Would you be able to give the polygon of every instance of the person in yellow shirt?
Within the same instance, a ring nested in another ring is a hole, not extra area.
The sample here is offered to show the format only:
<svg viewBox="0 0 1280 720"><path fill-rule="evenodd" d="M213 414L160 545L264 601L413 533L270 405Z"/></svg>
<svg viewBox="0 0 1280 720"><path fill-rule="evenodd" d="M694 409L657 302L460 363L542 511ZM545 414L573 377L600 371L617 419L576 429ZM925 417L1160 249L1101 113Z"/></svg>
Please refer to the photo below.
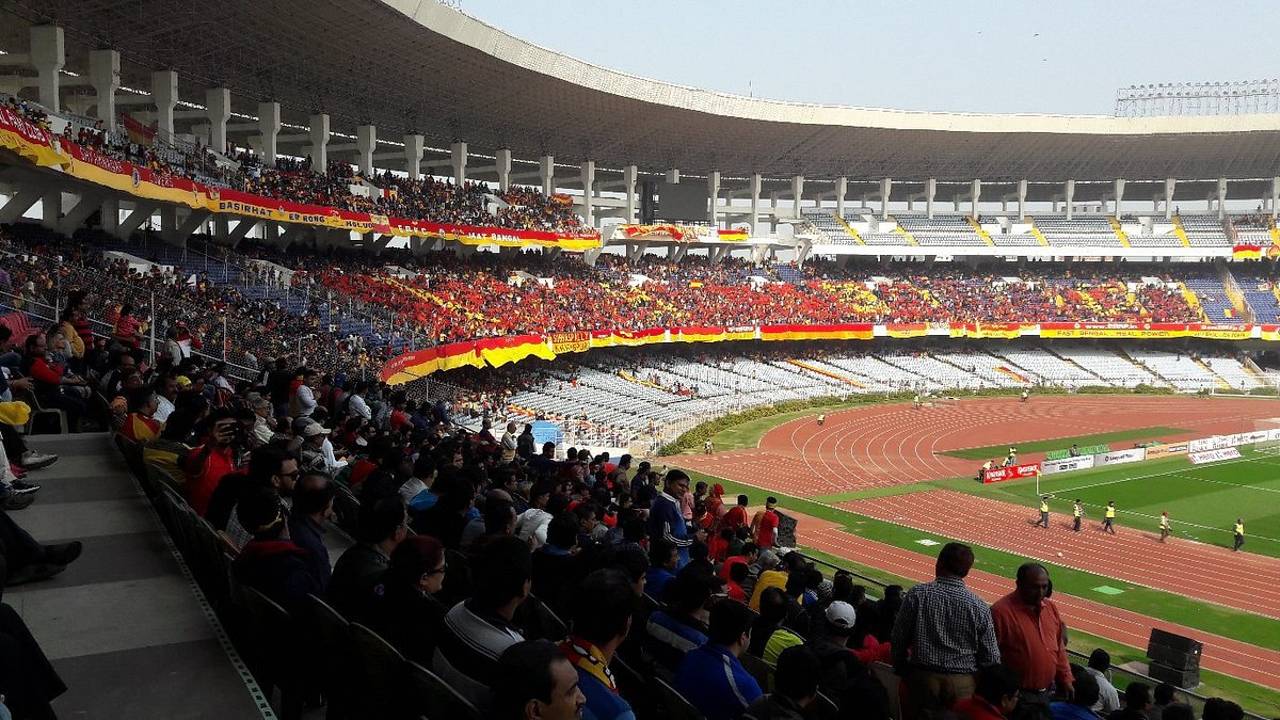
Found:
<svg viewBox="0 0 1280 720"><path fill-rule="evenodd" d="M1073 530L1080 533L1082 521L1084 514L1083 505L1081 499L1075 499L1073 506Z"/></svg>
<svg viewBox="0 0 1280 720"><path fill-rule="evenodd" d="M765 590L772 587L781 589L785 589L788 577L786 569L777 567L778 563L777 555L770 550L761 550L758 559L761 569L748 604L753 611L759 612L761 596Z"/></svg>
<svg viewBox="0 0 1280 720"><path fill-rule="evenodd" d="M1050 521L1049 504L1049 496L1047 495L1042 496L1039 508L1040 512L1040 520L1035 524L1048 530Z"/></svg>
<svg viewBox="0 0 1280 720"><path fill-rule="evenodd" d="M1115 500L1110 500L1106 508L1104 515L1103 531L1109 532L1114 535L1116 532L1114 528L1114 522L1116 515Z"/></svg>
<svg viewBox="0 0 1280 720"><path fill-rule="evenodd" d="M1237 551L1244 545L1244 526L1242 518L1237 518L1234 528L1234 540L1233 551Z"/></svg>

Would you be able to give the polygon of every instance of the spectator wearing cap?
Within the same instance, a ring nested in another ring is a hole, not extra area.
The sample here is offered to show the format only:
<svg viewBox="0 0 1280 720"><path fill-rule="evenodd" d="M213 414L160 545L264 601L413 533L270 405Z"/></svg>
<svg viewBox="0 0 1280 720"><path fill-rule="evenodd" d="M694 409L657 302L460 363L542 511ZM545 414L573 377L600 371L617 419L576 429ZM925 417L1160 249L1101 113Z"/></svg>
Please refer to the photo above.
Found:
<svg viewBox="0 0 1280 720"><path fill-rule="evenodd" d="M1001 663L980 668L977 678L975 692L971 697L957 701L953 708L956 715L963 720L1004 720L1012 715L1019 702L1020 679L1017 673Z"/></svg>
<svg viewBox="0 0 1280 720"><path fill-rule="evenodd" d="M1037 708L1043 717L1049 717L1048 707L1055 687L1060 694L1070 696L1074 683L1064 641L1064 627L1056 605L1048 598L1051 588L1049 574L1043 566L1035 563L1027 563L1018 568L1015 591L992 604L990 611L1002 660L1022 678L1021 700L1025 713ZM1095 681L1095 693L1101 694Z"/></svg>
<svg viewBox="0 0 1280 720"><path fill-rule="evenodd" d="M787 649L780 654L774 676L774 690L753 702L743 717L752 720L804 720L807 716L805 712L817 697L819 665L817 656L808 647L800 646Z"/></svg>
<svg viewBox="0 0 1280 720"><path fill-rule="evenodd" d="M506 649L525 639L513 623L516 611L529 595L531 570L528 544L513 537L503 537L487 544L474 556L472 567L474 588L471 598L455 605L445 616L443 631L434 655L433 669L442 679L470 701L484 714L489 710L492 688L503 685L513 679L499 673L499 658Z"/></svg>
<svg viewBox="0 0 1280 720"><path fill-rule="evenodd" d="M553 643L543 640L518 642L505 649L497 661L495 674L504 679L494 687L492 711L488 716L494 720L575 720L584 716L586 698L581 690L579 676L573 666Z"/></svg>
<svg viewBox="0 0 1280 720"><path fill-rule="evenodd" d="M903 709L909 717L939 717L956 701L973 695L977 669L1000 661L1000 650L997 644L990 609L979 597L966 587L964 581L974 562L972 549L960 543L947 543L940 552L935 567L935 581L914 586L905 596L893 627L891 642L894 669L907 685L905 699L909 707Z"/></svg>
<svg viewBox="0 0 1280 720"><path fill-rule="evenodd" d="M302 443L300 454L304 469L311 472L321 472L333 476L342 468L348 465L346 461L337 459L329 437L331 430L313 421L306 424L301 431Z"/></svg>
<svg viewBox="0 0 1280 720"><path fill-rule="evenodd" d="M749 643L754 613L740 603L724 599L711 606L708 640L703 646L689 652L685 657L675 675L675 689L680 693L709 720L733 720L742 716L748 707L763 694L757 682L744 668L738 658Z"/></svg>
<svg viewBox="0 0 1280 720"><path fill-rule="evenodd" d="M610 663L630 631L632 619L637 607L638 597L629 579L621 570L601 568L586 576L578 587L572 604L573 632L560 646L561 651L577 670L581 689L586 699L584 718L591 720L636 720L629 703L621 697Z"/></svg>
<svg viewBox="0 0 1280 720"><path fill-rule="evenodd" d="M889 720L889 700L883 686L875 679L849 646L857 621L857 612L851 604L838 600L829 603L824 614L824 626L810 645L820 664L819 687L833 699L846 715L853 715L870 720Z"/></svg>

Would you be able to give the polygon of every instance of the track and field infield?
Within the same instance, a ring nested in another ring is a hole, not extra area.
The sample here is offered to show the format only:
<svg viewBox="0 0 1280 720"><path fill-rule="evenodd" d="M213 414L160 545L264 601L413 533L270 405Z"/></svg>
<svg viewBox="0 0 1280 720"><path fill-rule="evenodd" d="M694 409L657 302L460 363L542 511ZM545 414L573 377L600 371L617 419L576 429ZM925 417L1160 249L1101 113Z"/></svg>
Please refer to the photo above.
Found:
<svg viewBox="0 0 1280 720"><path fill-rule="evenodd" d="M1096 434L1070 437L1065 437L1019 444L1017 448L1021 456L1044 453L1056 450L1066 450L1074 444L1083 447L1107 444L1161 439L1185 435L1188 431L1181 428L1157 427L1147 427ZM946 456L981 461L994 458L1003 458L1007 452L1009 445L1005 444L945 451Z"/></svg>

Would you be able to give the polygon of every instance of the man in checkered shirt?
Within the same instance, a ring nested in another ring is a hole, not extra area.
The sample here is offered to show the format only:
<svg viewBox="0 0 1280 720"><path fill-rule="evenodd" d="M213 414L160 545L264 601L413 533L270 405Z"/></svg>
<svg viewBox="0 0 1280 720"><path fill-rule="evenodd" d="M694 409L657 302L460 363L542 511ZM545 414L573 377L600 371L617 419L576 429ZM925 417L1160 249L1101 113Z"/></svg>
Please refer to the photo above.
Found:
<svg viewBox="0 0 1280 720"><path fill-rule="evenodd" d="M937 560L935 581L914 586L905 596L894 626L891 643L895 670L908 685L906 718L939 718L955 700L969 697L974 693L976 672L979 668L1001 662L989 606L965 586L964 581L974 562L974 553L968 545L949 543L942 548Z"/></svg>

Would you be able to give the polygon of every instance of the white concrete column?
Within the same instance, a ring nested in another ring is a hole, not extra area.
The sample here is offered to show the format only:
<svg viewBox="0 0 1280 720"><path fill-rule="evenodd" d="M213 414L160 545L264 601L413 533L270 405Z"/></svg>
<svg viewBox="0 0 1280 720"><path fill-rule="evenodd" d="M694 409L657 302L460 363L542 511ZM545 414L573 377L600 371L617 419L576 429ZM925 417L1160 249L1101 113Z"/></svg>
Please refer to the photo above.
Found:
<svg viewBox="0 0 1280 720"><path fill-rule="evenodd" d="M926 178L925 189L926 213L927 218L932 219L934 214L934 203L937 187L937 183L936 178Z"/></svg>
<svg viewBox="0 0 1280 720"><path fill-rule="evenodd" d="M227 125L231 112L231 105L229 89L225 88L208 88L205 93L206 112L209 122L209 134L208 141L209 147L218 152L223 153L227 152Z"/></svg>
<svg viewBox="0 0 1280 720"><path fill-rule="evenodd" d="M330 122L330 116L326 113L320 113L309 116L310 159L312 171L324 174L327 170L327 146L331 137Z"/></svg>
<svg viewBox="0 0 1280 720"><path fill-rule="evenodd" d="M1225 217L1225 201L1227 194L1227 179L1221 176L1217 181L1217 194L1218 214L1219 220Z"/></svg>
<svg viewBox="0 0 1280 720"><path fill-rule="evenodd" d="M281 125L280 116L280 104L276 102L260 102L257 107L260 148L264 164L268 167L275 167L278 147L277 140Z"/></svg>
<svg viewBox="0 0 1280 720"><path fill-rule="evenodd" d="M718 222L718 198L720 190L720 171L712 171L708 176L708 194L709 198L708 213L708 219L712 226L716 226Z"/></svg>
<svg viewBox="0 0 1280 720"><path fill-rule="evenodd" d="M625 201L626 219L628 223L633 224L637 222L637 199L636 186L638 174L638 169L636 165L627 165L623 171L623 178Z"/></svg>
<svg viewBox="0 0 1280 720"><path fill-rule="evenodd" d="M371 177L374 171L373 162L373 156L376 146L376 127L372 125L359 125L357 129L357 142L358 160L357 165L361 173L366 177Z"/></svg>
<svg viewBox="0 0 1280 720"><path fill-rule="evenodd" d="M555 189L554 180L555 169L554 164L554 157L550 155L545 155L540 158L540 169L539 171L543 194L549 196L553 194Z"/></svg>
<svg viewBox="0 0 1280 720"><path fill-rule="evenodd" d="M589 159L580 166L580 177L583 188L582 205L584 219L587 226L594 227L594 214L593 210L595 178L595 162Z"/></svg>
<svg viewBox="0 0 1280 720"><path fill-rule="evenodd" d="M60 111L59 85L60 78L59 74L65 63L65 50L63 28L55 25L35 25L30 27L30 63L38 71L39 102L54 112Z"/></svg>
<svg viewBox="0 0 1280 720"><path fill-rule="evenodd" d="M842 176L836 179L835 190L836 215L843 219L845 208L847 189L847 177Z"/></svg>
<svg viewBox="0 0 1280 720"><path fill-rule="evenodd" d="M805 180L804 176L797 175L792 178L791 186L793 202L793 209L792 216L797 219L800 217L801 205Z"/></svg>
<svg viewBox="0 0 1280 720"><path fill-rule="evenodd" d="M108 49L92 50L89 55L90 73L90 80L95 91L96 99L95 116L102 121L104 128L111 132L116 127L115 92L120 87L120 56L117 51Z"/></svg>
<svg viewBox="0 0 1280 720"><path fill-rule="evenodd" d="M971 205L971 214L973 218L978 219L978 209L981 193L981 180L976 178L971 181L971 189L970 193Z"/></svg>
<svg viewBox="0 0 1280 720"><path fill-rule="evenodd" d="M668 171L665 176L666 183L676 184L680 183L680 170L673 168Z"/></svg>
<svg viewBox="0 0 1280 720"><path fill-rule="evenodd" d="M424 136L420 134L407 134L403 136L405 164L405 171L411 179L418 179L422 176L421 163L424 152Z"/></svg>
<svg viewBox="0 0 1280 720"><path fill-rule="evenodd" d="M1115 178L1113 185L1114 189L1113 191L1115 208L1114 209L1114 214L1118 220L1121 213L1121 204L1124 194L1126 180L1122 178Z"/></svg>
<svg viewBox="0 0 1280 720"><path fill-rule="evenodd" d="M1277 208L1280 203L1280 177L1274 177L1272 181L1271 192L1271 213L1273 220L1277 217Z"/></svg>
<svg viewBox="0 0 1280 720"><path fill-rule="evenodd" d="M752 237L757 235L760 200L760 196L762 185L762 176L758 173L753 173L750 178L750 213L749 218Z"/></svg>
<svg viewBox="0 0 1280 720"><path fill-rule="evenodd" d="M510 178L512 163L512 153L510 149L503 148L497 151L495 157L495 167L498 179L498 185L501 193L506 193L510 186Z"/></svg>
<svg viewBox="0 0 1280 720"><path fill-rule="evenodd" d="M1073 204L1075 183L1073 179L1069 179L1065 182L1063 195L1065 202L1065 213L1067 221L1073 219Z"/></svg>
<svg viewBox="0 0 1280 720"><path fill-rule="evenodd" d="M468 151L466 142L453 142L450 147L452 172L455 185L461 186L466 179L467 155Z"/></svg>
<svg viewBox="0 0 1280 720"><path fill-rule="evenodd" d="M178 99L178 80L177 73L171 69L151 72L151 91L152 99L157 108L156 125L160 140L171 143L174 130L174 112Z"/></svg>
<svg viewBox="0 0 1280 720"><path fill-rule="evenodd" d="M1025 179L1021 179L1018 184L1018 188L1017 192L1018 198L1018 216L1019 220L1025 220L1025 208L1028 191L1028 181Z"/></svg>
<svg viewBox="0 0 1280 720"><path fill-rule="evenodd" d="M1172 218L1173 210L1173 201L1177 180L1174 178L1166 178L1164 184L1164 189L1165 217L1167 220Z"/></svg>
<svg viewBox="0 0 1280 720"><path fill-rule="evenodd" d="M887 177L881 179L880 186L880 197L882 205L881 212L881 220L887 220L888 216L888 207L892 186L892 179Z"/></svg>

